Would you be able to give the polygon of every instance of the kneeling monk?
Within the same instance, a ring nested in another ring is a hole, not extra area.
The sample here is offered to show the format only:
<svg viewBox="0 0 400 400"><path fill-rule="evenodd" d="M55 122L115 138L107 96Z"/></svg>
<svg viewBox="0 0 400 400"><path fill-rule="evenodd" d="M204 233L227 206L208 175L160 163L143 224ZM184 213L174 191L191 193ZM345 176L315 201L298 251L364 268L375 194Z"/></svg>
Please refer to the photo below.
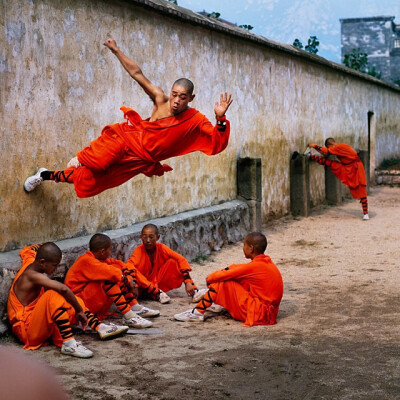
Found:
<svg viewBox="0 0 400 400"><path fill-rule="evenodd" d="M62 258L61 250L53 243L49 242L41 245L34 245L23 249L20 253L23 263L12 284L8 299L7 310L12 329L21 342L25 344L24 348L32 350L36 349L51 339L54 344L60 347L62 354L83 358L89 358L94 354L75 339L70 324L79 322L84 330L87 325L98 333L102 340L120 335L128 330L128 326L121 326L101 323L85 306L84 302L75 296L67 286L48 277L54 273Z"/></svg>
<svg viewBox="0 0 400 400"><path fill-rule="evenodd" d="M90 239L89 246L90 250L78 258L68 271L66 275L65 284L77 295L83 299L89 310L97 316L100 320L104 319L113 302L123 316L123 323L134 328L147 328L152 326L153 323L141 317L154 317L161 313L157 310L153 310L139 304L137 300L136 278L135 271L128 269L125 263L116 259L110 258L112 243L111 239L107 235L101 234L96 234Z"/></svg>
<svg viewBox="0 0 400 400"><path fill-rule="evenodd" d="M132 270L136 271L137 283L142 292L146 292L151 297L163 303L170 302L170 297L164 292L178 288L184 283L187 295L193 297L194 300L199 299L204 295L205 291L199 291L193 281L190 275L191 268L187 260L181 255L175 252L165 245L157 242L160 237L158 227L153 224L148 224L143 227L141 234L142 244L135 249L127 263L127 267Z"/></svg>
<svg viewBox="0 0 400 400"><path fill-rule="evenodd" d="M204 314L206 310L217 312L224 307L234 319L244 322L245 326L276 324L276 319L283 294L283 284L281 275L278 269L268 256L264 254L267 246L267 239L262 233L252 232L245 239L243 249L245 257L252 260L249 264L234 264L224 269L211 273L206 279L208 290L196 307L174 316L179 321L189 321L200 322L204 320Z"/></svg>
<svg viewBox="0 0 400 400"><path fill-rule="evenodd" d="M342 143L337 143L333 138L329 138L325 140L325 148L315 144L309 142L308 146L315 149L325 156L323 157L313 154L309 154L310 159L322 165L325 165L330 168L333 174L347 186L349 187L352 197L356 199L360 199L363 211L363 220L369 220L367 194L366 188L367 184L364 167L356 151L349 145ZM340 160L337 161L326 158L330 155L334 155Z"/></svg>
<svg viewBox="0 0 400 400"><path fill-rule="evenodd" d="M230 94L221 94L220 101L215 104L214 110L217 123L214 127L205 116L195 109L187 107L195 97L193 84L189 79L182 78L175 81L168 96L144 76L138 65L127 57L117 46L114 40L109 39L104 43L116 56L129 75L139 84L155 104L150 119L143 120L135 111L126 107L121 108L127 121L107 126L103 129L101 136L81 151L69 162L67 169L52 171L42 168L34 175L26 179L24 189L29 192L33 190L45 180L52 180L56 182L66 182L74 184L77 196L82 198L94 196L103 191L120 185L141 173L149 177L156 175L160 176L173 169L169 166L160 164L162 160L196 151L200 151L208 155L214 155L223 151L228 143L230 131L229 121L226 120L225 114L232 101Z"/></svg>

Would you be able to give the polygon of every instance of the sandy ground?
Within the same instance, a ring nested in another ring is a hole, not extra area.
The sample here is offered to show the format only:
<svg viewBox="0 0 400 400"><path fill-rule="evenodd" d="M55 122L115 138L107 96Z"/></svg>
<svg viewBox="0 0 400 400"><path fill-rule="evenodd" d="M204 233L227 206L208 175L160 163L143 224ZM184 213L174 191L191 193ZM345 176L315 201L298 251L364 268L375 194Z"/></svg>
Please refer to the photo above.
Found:
<svg viewBox="0 0 400 400"><path fill-rule="evenodd" d="M165 306L150 301L145 304L162 310L162 315L154 320L154 327L164 330L164 334L125 336L109 342L100 342L95 335L79 335L78 339L94 351L96 356L89 360L81 360L61 355L53 345L28 354L51 365L73 399L226 399L400 399L400 303L399 288L400 247L400 188L381 187L373 189L369 199L371 221L361 221L361 205L353 199L338 207L319 207L307 218L286 217L269 223L264 229L269 242L267 251L282 273L285 289L277 326L246 328L226 315L211 316L203 323L180 323L173 320L173 314L191 307L182 288L169 293L173 300ZM245 262L240 244L223 248L203 263L193 265L193 278L202 287L208 273L232 263ZM11 346L19 346L11 340Z"/></svg>

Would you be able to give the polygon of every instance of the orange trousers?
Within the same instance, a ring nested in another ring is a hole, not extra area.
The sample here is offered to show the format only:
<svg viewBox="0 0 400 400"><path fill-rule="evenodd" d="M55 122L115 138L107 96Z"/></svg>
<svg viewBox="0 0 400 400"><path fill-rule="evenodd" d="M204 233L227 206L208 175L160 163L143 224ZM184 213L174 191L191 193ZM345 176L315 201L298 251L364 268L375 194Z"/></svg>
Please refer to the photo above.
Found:
<svg viewBox="0 0 400 400"><path fill-rule="evenodd" d="M75 324L75 310L66 300L66 299L57 292L53 290L48 290L40 297L34 309L29 314L24 321L20 321L14 324L12 328L15 333L21 342L25 344L24 348L32 350L38 348L50 339L57 346L61 348L63 341L54 319L55 314L61 307L66 309L70 324ZM85 312L87 309L83 301L77 297L77 299Z"/></svg>

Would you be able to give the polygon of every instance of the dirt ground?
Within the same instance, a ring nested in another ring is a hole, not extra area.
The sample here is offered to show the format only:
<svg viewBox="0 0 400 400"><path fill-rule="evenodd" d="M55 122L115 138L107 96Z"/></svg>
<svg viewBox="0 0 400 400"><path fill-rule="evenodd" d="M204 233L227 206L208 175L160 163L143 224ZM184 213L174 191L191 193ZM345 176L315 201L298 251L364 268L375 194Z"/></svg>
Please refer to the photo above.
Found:
<svg viewBox="0 0 400 400"><path fill-rule="evenodd" d="M267 251L282 273L285 289L277 325L246 328L226 315L210 315L204 323L181 323L173 320L173 315L191 307L182 288L171 292L172 302L166 305L150 302L145 303L161 310L162 315L154 320L154 327L163 330L164 334L125 336L109 342L100 342L95 335L79 335L78 339L95 352L93 359L81 360L61 355L57 348L49 346L27 354L51 365L73 399L172 399L383 399L400 399L400 303L399 288L400 246L400 188L375 187L369 197L371 220L362 222L360 204L353 199L338 207L319 207L307 218L287 217L273 221L263 228L269 242ZM193 279L202 287L208 273L232 263L245 262L240 244L223 248L201 264L193 264ZM19 346L11 340L11 346Z"/></svg>

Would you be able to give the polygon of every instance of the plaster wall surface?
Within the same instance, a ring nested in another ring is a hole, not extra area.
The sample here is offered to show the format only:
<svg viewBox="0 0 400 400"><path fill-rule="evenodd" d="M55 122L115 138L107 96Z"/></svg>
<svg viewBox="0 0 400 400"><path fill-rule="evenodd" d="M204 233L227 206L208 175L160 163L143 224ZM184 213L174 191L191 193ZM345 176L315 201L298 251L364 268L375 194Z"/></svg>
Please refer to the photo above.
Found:
<svg viewBox="0 0 400 400"><path fill-rule="evenodd" d="M368 145L368 112L374 112L374 137L370 139L376 163L399 152L400 122L398 116L400 105L400 90L284 44L273 42L236 28L222 27L221 23L197 16L162 0L100 1L0 0L0 72L1 152L0 209L2 223L0 229L0 251L12 250L30 243L69 238L128 226L138 222L216 204L236 198L236 160L240 157L262 158L262 221L290 212L289 168L291 152L304 149L308 141L320 143L329 135L364 150ZM195 153L166 161L175 169L161 177L148 178L140 175L121 186L89 199L77 199L72 185L47 182L28 195L22 188L24 180L39 168L62 169L76 153L99 135L104 125L122 121L121 105L131 106L145 118L151 114L152 104L140 88L127 74L113 55L101 44L110 36L116 39L122 50L139 64L148 78L168 92L175 79L184 76L194 81L196 97L192 105L214 122L213 107L221 92L230 91L235 100L227 114L232 126L230 143L223 153L212 157ZM325 198L323 167L310 166L311 206L323 202Z"/></svg>

